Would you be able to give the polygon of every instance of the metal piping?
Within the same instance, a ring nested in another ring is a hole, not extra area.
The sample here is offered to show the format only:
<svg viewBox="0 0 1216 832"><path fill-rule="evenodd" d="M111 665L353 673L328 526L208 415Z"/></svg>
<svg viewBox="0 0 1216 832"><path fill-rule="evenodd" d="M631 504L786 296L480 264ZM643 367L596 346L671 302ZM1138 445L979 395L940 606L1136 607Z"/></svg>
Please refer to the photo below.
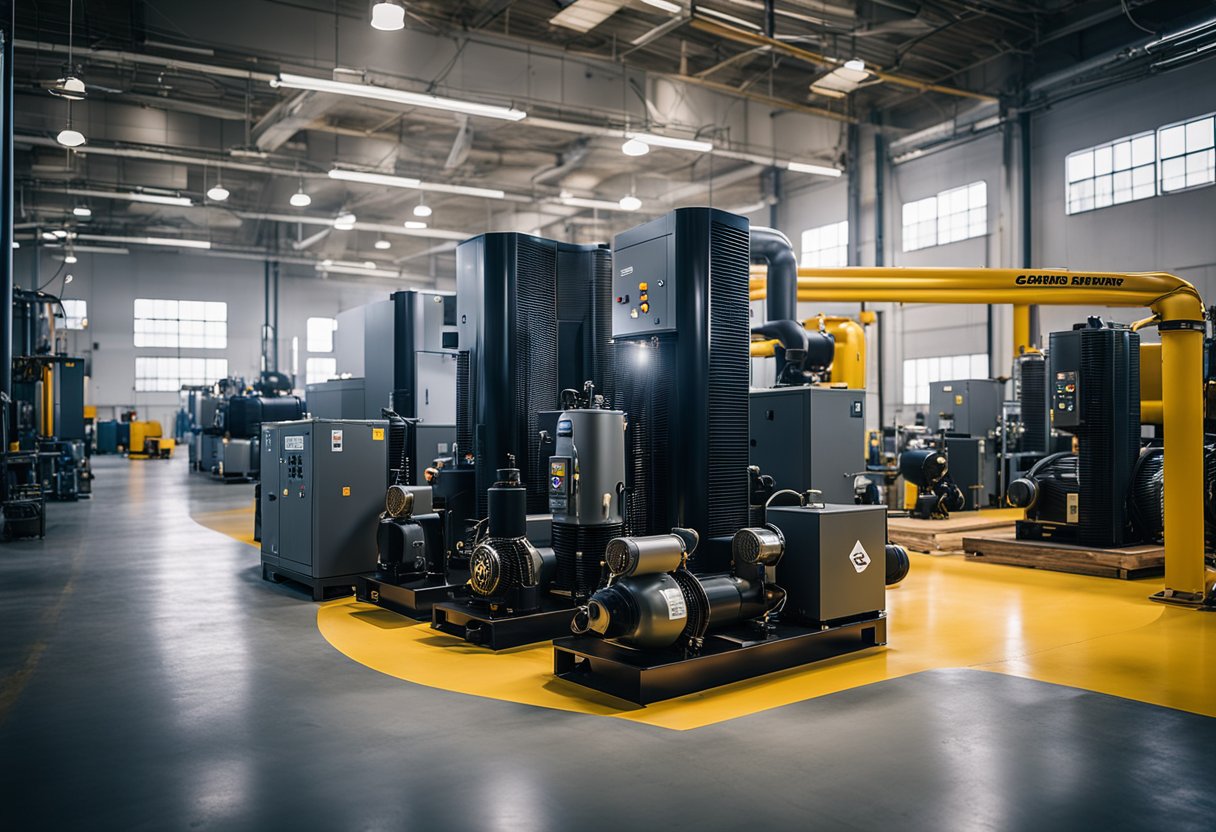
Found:
<svg viewBox="0 0 1216 832"><path fill-rule="evenodd" d="M797 315L797 273L798 265L793 246L787 236L775 229L761 226L753 226L750 231L751 257L754 262L763 262L767 264L767 287L766 320L771 322L796 320Z"/></svg>
<svg viewBox="0 0 1216 832"><path fill-rule="evenodd" d="M8 403L12 393L13 321L13 300L14 278L12 246L14 211L13 182L13 34L15 26L15 0L0 0L0 40L0 119L2 126L0 137L0 443L0 454L7 452L8 432ZM8 496L6 478L0 478L0 499Z"/></svg>

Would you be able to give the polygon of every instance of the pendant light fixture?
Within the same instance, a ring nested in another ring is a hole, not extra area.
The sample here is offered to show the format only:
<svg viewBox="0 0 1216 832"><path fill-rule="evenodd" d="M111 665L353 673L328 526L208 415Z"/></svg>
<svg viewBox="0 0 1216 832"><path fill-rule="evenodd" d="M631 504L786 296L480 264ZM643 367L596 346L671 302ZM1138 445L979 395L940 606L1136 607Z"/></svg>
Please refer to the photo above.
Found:
<svg viewBox="0 0 1216 832"><path fill-rule="evenodd" d="M420 197L420 202L413 210L414 216L421 218L429 218L433 213L432 208L425 203L425 197L424 195Z"/></svg>
<svg viewBox="0 0 1216 832"><path fill-rule="evenodd" d="M370 24L372 28L382 31L397 31L404 28L405 4L400 0L378 0L372 4Z"/></svg>
<svg viewBox="0 0 1216 832"><path fill-rule="evenodd" d="M72 127L71 108L72 101L84 99L86 90L82 81L71 74L73 53L74 11L75 0L69 0L69 29L68 62L69 71L65 73L65 77L56 82L56 86L51 89L52 93L67 100L68 111L66 127L57 134L56 139L59 144L68 148L74 148L84 145L86 140L83 134Z"/></svg>

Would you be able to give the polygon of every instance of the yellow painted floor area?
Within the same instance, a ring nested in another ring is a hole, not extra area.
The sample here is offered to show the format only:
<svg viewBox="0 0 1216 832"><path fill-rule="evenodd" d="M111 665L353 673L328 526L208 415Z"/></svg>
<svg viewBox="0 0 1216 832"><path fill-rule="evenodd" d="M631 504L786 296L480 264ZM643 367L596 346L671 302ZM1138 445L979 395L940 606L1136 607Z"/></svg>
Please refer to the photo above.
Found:
<svg viewBox="0 0 1216 832"><path fill-rule="evenodd" d="M246 507L221 511L199 512L191 512L191 518L197 523L246 544L260 549L260 544L253 539L254 516L254 507L252 502Z"/></svg>
<svg viewBox="0 0 1216 832"><path fill-rule="evenodd" d="M1129 582L970 562L960 557L913 555L910 577L888 592L889 646L639 708L552 677L552 647L547 643L494 654L440 633L423 624L347 598L319 607L317 625L330 644L357 662L403 680L457 692L570 711L616 717L678 730L691 729L830 693L930 669L963 667L1004 673L1111 694L1216 717L1216 614L1162 606L1146 599L1161 587L1159 578Z"/></svg>

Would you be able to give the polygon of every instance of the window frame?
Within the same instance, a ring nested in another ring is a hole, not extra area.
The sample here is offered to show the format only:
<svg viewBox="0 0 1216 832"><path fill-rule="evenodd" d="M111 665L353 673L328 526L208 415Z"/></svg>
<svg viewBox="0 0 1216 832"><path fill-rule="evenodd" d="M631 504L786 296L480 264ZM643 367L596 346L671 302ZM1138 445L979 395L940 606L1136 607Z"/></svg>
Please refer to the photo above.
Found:
<svg viewBox="0 0 1216 832"><path fill-rule="evenodd" d="M322 355L314 356L309 355L305 361L305 385L325 383L324 382L337 378L337 361L336 357ZM318 377L320 370L314 375L314 362L327 362L326 366L333 368L326 371L323 378Z"/></svg>
<svg viewBox="0 0 1216 832"><path fill-rule="evenodd" d="M832 268L848 266L849 242L848 219L840 221L825 224L804 230L800 236L800 266L810 268ZM820 245L825 233L830 231L834 236L835 242L830 246ZM809 244L808 240L815 240L813 249ZM823 255L830 253L834 256L828 258Z"/></svg>
<svg viewBox="0 0 1216 832"><path fill-rule="evenodd" d="M228 303L224 301L200 301L159 298L146 298L136 297L133 304L133 346L140 349L188 349L223 350L228 348Z"/></svg>
<svg viewBox="0 0 1216 832"><path fill-rule="evenodd" d="M1157 163L1157 195L1164 196L1190 191L1216 184L1216 113L1207 113L1157 127L1155 148ZM1189 179L1190 173L1186 168L1186 159L1205 153L1210 161L1206 168L1209 178L1194 184L1184 184L1180 187L1166 188L1166 171L1167 163L1179 159L1183 160L1183 179ZM1163 147L1167 132L1182 129L1184 143L1182 152L1166 156ZM1193 125L1202 125L1204 121L1208 123L1208 144L1192 150L1189 146L1191 139L1189 128Z"/></svg>
<svg viewBox="0 0 1216 832"><path fill-rule="evenodd" d="M337 318L328 316L310 316L306 320L305 344L307 353L320 354L332 354L335 349L334 338L337 328ZM329 327L327 335L328 348L314 348L313 327L313 321L319 322L324 321L329 322Z"/></svg>
<svg viewBox="0 0 1216 832"><path fill-rule="evenodd" d="M949 188L928 197L901 203L901 253L907 253L988 236L989 232L988 214L989 210L987 180L982 178L955 187ZM973 202L977 194L982 195L982 201ZM955 236L956 230L961 230L961 236ZM961 197L961 209L958 201Z"/></svg>
<svg viewBox="0 0 1216 832"><path fill-rule="evenodd" d="M62 329L72 331L85 331L88 327L88 305L87 300L78 298L70 298L68 299L60 299L59 304L54 316L57 321L62 321ZM79 305L79 316L69 311L69 304L73 310ZM72 325L73 320L80 323L76 326Z"/></svg>
<svg viewBox="0 0 1216 832"><path fill-rule="evenodd" d="M229 362L228 357L155 355L135 356L134 373L134 390L138 393L154 393L177 392L185 385L204 385L228 377ZM176 372L163 373L146 371L149 364L156 364L156 371L166 366L176 366ZM145 370L141 375L141 365Z"/></svg>
<svg viewBox="0 0 1216 832"><path fill-rule="evenodd" d="M924 356L913 358L904 358L902 364L902 389L901 404L905 407L927 407L929 403L929 393L930 385L936 382L989 377L988 354L984 352L934 356ZM923 390L925 397L922 401L908 396L918 397ZM948 369L942 364L946 361L950 362ZM960 361L965 361L966 367L961 366Z"/></svg>

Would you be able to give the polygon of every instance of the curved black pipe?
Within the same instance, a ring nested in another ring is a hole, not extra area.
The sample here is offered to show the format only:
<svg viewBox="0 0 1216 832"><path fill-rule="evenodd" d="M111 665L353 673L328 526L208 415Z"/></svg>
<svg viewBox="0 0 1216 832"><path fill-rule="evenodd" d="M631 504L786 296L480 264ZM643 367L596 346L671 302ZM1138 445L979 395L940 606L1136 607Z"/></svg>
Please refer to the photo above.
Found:
<svg viewBox="0 0 1216 832"><path fill-rule="evenodd" d="M752 327L751 332L756 335L778 340L784 349L797 349L806 350L809 345L809 334L805 328L795 320L784 319L770 320L764 324Z"/></svg>
<svg viewBox="0 0 1216 832"><path fill-rule="evenodd" d="M797 319L797 259L791 242L784 234L775 229L754 225L750 230L750 248L752 262L766 262L768 269L766 296L766 320L770 322Z"/></svg>

